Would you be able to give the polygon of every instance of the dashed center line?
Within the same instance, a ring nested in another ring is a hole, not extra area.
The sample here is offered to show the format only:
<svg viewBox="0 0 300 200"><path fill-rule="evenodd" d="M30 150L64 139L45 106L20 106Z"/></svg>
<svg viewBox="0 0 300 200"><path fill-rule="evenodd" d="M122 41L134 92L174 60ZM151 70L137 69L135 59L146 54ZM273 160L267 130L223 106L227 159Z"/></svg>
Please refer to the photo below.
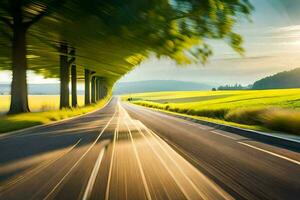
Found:
<svg viewBox="0 0 300 200"><path fill-rule="evenodd" d="M115 153L116 139L118 134L120 115L120 110L118 106L119 113L117 114L119 114L117 122L117 125L114 132L114 135L112 147L112 154L110 162L108 178L107 183L106 191L105 196L105 200L108 200L109 199L110 185L112 173L112 171Z"/></svg>
<svg viewBox="0 0 300 200"><path fill-rule="evenodd" d="M285 160L289 161L298 165L300 165L300 162L284 156L277 154L267 150L265 150L255 146L242 142L238 142L238 143L254 149L261 151L274 156Z"/></svg>
<svg viewBox="0 0 300 200"><path fill-rule="evenodd" d="M228 135L223 134L216 131L209 131L211 132L218 135L228 138L234 140L235 140L237 139Z"/></svg>
<svg viewBox="0 0 300 200"><path fill-rule="evenodd" d="M89 179L88 184L86 188L85 192L82 199L85 200L89 199L91 193L97 176L99 170L103 157L103 156L105 152L105 148L102 148L102 150L100 152L96 162L94 166L93 170Z"/></svg>
<svg viewBox="0 0 300 200"><path fill-rule="evenodd" d="M127 123L125 122L126 127L127 127L130 138L134 152L141 175L142 181L144 186L147 199L148 200L152 200L151 193L150 195L150 190L148 185L146 179L141 162L136 146L136 145L133 138L132 134L129 128ZM122 109L125 115L129 115L128 114L124 109L123 107Z"/></svg>

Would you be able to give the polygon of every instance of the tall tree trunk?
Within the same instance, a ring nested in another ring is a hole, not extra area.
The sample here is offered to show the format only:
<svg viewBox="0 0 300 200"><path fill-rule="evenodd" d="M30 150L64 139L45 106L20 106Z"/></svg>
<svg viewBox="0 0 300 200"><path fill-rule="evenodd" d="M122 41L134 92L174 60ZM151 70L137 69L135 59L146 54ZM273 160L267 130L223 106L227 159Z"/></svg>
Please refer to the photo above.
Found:
<svg viewBox="0 0 300 200"><path fill-rule="evenodd" d="M92 103L96 103L96 78L97 77L93 76L91 82L91 101Z"/></svg>
<svg viewBox="0 0 300 200"><path fill-rule="evenodd" d="M99 91L99 77L96 77L96 90L95 88L96 92L96 101L100 100L99 99L100 94L99 93L100 89Z"/></svg>
<svg viewBox="0 0 300 200"><path fill-rule="evenodd" d="M71 91L72 95L71 93L72 97L72 107L76 107L78 106L77 99L77 77L76 66L74 63L71 68Z"/></svg>
<svg viewBox="0 0 300 200"><path fill-rule="evenodd" d="M100 78L99 85L99 100L101 100L103 96L103 83L101 79Z"/></svg>
<svg viewBox="0 0 300 200"><path fill-rule="evenodd" d="M60 109L64 108L68 108L70 107L69 98L69 80L70 76L68 60L68 55L67 57L68 52L68 48L66 44L62 43L60 45Z"/></svg>
<svg viewBox="0 0 300 200"><path fill-rule="evenodd" d="M99 88L99 100L101 100L103 95L103 87L101 79L99 85L100 85Z"/></svg>
<svg viewBox="0 0 300 200"><path fill-rule="evenodd" d="M108 89L107 91L107 87L108 86L104 85L104 93L103 97L104 99L107 95Z"/></svg>
<svg viewBox="0 0 300 200"><path fill-rule="evenodd" d="M85 105L90 105L91 101L90 103L90 70L86 69L84 70L85 74Z"/></svg>
<svg viewBox="0 0 300 200"><path fill-rule="evenodd" d="M100 101L103 97L103 80L100 76L99 78L99 99Z"/></svg>
<svg viewBox="0 0 300 200"><path fill-rule="evenodd" d="M26 28L22 21L22 15L21 8L17 5L14 9L14 17L12 45L12 72L11 95L11 101L10 108L8 114L13 114L20 113L29 112L28 99L27 82L26 73L27 69L26 50Z"/></svg>

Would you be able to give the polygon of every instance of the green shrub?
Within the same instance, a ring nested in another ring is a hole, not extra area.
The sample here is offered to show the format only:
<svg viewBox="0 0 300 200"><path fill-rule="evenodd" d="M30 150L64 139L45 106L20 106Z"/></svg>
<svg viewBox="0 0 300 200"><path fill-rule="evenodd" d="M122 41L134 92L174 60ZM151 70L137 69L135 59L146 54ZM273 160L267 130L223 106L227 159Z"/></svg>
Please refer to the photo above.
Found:
<svg viewBox="0 0 300 200"><path fill-rule="evenodd" d="M184 109L180 109L180 113L182 113L187 114L189 110L190 109L185 108Z"/></svg>
<svg viewBox="0 0 300 200"><path fill-rule="evenodd" d="M225 120L242 124L251 125L259 125L263 124L262 116L267 110L268 109L256 108L243 108L241 109L234 109L229 111L225 116Z"/></svg>
<svg viewBox="0 0 300 200"><path fill-rule="evenodd" d="M189 109L187 113L189 115L194 115L195 116L196 115L196 111L193 109Z"/></svg>
<svg viewBox="0 0 300 200"><path fill-rule="evenodd" d="M224 119L225 115L227 114L229 110L227 109L222 108L222 109L204 110L196 110L192 112L196 113L194 115L206 117L220 119Z"/></svg>
<svg viewBox="0 0 300 200"><path fill-rule="evenodd" d="M279 109L271 109L264 113L263 113L261 117L263 122L263 125L268 128L272 130L274 130L284 132L295 134L300 134L300 112L298 111Z"/></svg>

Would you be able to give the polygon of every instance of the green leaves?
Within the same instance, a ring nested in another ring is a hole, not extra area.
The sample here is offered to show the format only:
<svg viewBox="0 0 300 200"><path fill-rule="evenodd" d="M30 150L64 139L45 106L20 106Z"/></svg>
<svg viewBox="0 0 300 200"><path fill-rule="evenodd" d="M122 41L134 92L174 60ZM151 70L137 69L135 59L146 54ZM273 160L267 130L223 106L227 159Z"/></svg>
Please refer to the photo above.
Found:
<svg viewBox="0 0 300 200"><path fill-rule="evenodd" d="M27 22L36 19L39 14L44 13L41 18L33 22L33 26L28 30L27 41L29 64L29 68L45 75L55 77L59 76L57 47L60 42L65 42L71 47L76 48L76 63L79 68L79 78L83 77L83 69L87 68L106 78L112 84L118 79L144 60L151 54L168 57L174 60L179 64L205 63L214 51L204 41L212 39L223 39L238 53L243 54L242 37L232 30L240 17L248 17L253 9L248 0L140 0L66 0L62 1L52 0L22 0L23 20ZM10 58L10 41L7 36L12 34L12 30L8 28L4 20L0 21L0 56ZM0 16L10 21L13 17L10 9L13 1L5 1L1 2ZM7 64L0 62L0 68L7 69Z"/></svg>

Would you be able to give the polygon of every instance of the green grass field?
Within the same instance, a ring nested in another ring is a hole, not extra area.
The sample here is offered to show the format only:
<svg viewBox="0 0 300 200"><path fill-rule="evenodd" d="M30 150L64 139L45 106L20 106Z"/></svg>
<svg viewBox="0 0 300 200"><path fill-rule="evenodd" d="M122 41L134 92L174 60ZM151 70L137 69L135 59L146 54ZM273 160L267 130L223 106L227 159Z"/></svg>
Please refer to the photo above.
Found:
<svg viewBox="0 0 300 200"><path fill-rule="evenodd" d="M74 108L70 109L58 110L59 106L59 96L44 95L46 96L29 96L29 102L31 110L36 112L13 115L5 115L4 113L8 110L9 106L9 96L0 96L0 111L2 111L2 115L0 115L0 133L4 133L25 128L32 127L32 126L45 124L56 121L76 116L87 113L100 108L109 100L110 96L109 96L95 104L89 106ZM83 96L78 97L79 105L83 105Z"/></svg>
<svg viewBox="0 0 300 200"><path fill-rule="evenodd" d="M296 134L300 134L300 89L286 89L282 90L261 90L257 91L253 90L245 91L194 91L172 92L142 93L138 94L126 95L121 98L124 100L131 98L131 102L140 105L169 111L188 115L204 117L210 119L219 120L226 122L234 123L246 126L252 126L261 129L272 130Z"/></svg>
<svg viewBox="0 0 300 200"><path fill-rule="evenodd" d="M55 110L59 109L59 95L29 95L28 99L29 103L30 110L33 112L47 111L51 110ZM10 97L9 95L0 95L0 113L3 113L9 111ZM79 106L83 106L84 104L84 96L82 95L78 95L78 104Z"/></svg>

